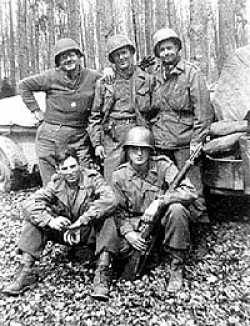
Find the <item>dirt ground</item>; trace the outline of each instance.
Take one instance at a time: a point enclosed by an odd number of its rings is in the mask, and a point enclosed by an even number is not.
[[[119,280],[112,283],[110,298],[108,303],[94,301],[91,297],[93,275],[93,267],[78,261],[70,260],[68,252],[63,246],[48,244],[38,268],[40,280],[36,287],[31,291],[27,291],[23,296],[9,297],[0,294],[0,326],[13,326],[68,325],[73,326],[116,325],[123,326],[127,325],[170,326],[250,326],[250,205],[248,200],[216,197],[210,198],[210,211],[212,218],[211,229],[204,235],[206,246],[201,247],[197,244],[193,246],[186,268],[184,289],[178,295],[170,297],[166,291],[167,284],[169,277],[168,263],[161,263],[148,274],[132,283]],[[20,209],[23,200],[28,197],[34,190],[13,192],[0,195],[0,283],[2,287],[10,281],[18,266],[18,258],[15,253],[16,245],[23,223],[23,219]],[[197,238],[201,239],[202,231]]]

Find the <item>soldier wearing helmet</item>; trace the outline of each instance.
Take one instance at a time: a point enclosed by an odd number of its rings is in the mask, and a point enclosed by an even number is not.
[[[204,76],[202,76],[200,70],[194,65],[181,58],[181,53],[182,43],[180,38],[173,29],[164,28],[157,31],[153,36],[153,49],[155,56],[159,59],[160,63],[154,74],[157,80],[157,84],[153,96],[152,106],[159,110],[156,116],[152,121],[152,129],[155,139],[157,153],[169,156],[174,161],[178,168],[182,168],[185,162],[196,147],[201,143],[208,132],[210,125],[213,120],[213,111],[210,104],[209,95]],[[208,221],[207,211],[203,194],[200,166],[194,166],[189,173],[190,180],[194,183],[199,193],[199,197],[195,205],[196,206],[195,215],[198,220]]]
[[[37,130],[36,145],[36,150],[39,162],[40,172],[44,186],[48,183],[51,177],[55,172],[56,168],[55,163],[55,150],[67,144],[77,150],[79,157],[81,166],[88,166],[92,163],[91,152],[91,145],[89,137],[86,130],[88,126],[88,119],[91,105],[93,101],[96,81],[102,76],[96,71],[82,67],[81,63],[81,59],[83,52],[77,43],[73,40],[69,38],[58,39],[55,45],[54,52],[54,56],[55,68],[26,78],[21,81],[19,85],[20,93],[24,102],[37,119],[41,124]],[[46,111],[42,112],[34,96],[36,91],[42,91],[46,93]]]
[[[184,179],[176,190],[170,193],[166,191],[178,172],[177,168],[170,159],[165,156],[156,157],[154,154],[154,139],[150,130],[142,126],[136,126],[129,130],[126,136],[123,146],[126,153],[127,161],[119,166],[112,174],[112,181],[113,189],[116,195],[119,206],[119,217],[117,213],[116,220],[117,232],[114,236],[115,241],[109,243],[121,243],[115,247],[107,248],[109,256],[120,257],[124,254],[129,255],[130,250],[133,248],[139,251],[144,252],[147,247],[147,242],[142,238],[138,229],[140,221],[143,220],[147,223],[152,222],[152,216],[150,211],[144,214],[152,202],[162,195],[166,205],[166,210],[161,219],[161,227],[163,235],[161,243],[166,253],[170,253],[171,259],[171,275],[168,287],[169,292],[176,292],[181,288],[183,281],[184,258],[190,245],[189,224],[190,216],[189,205],[197,197],[195,189],[188,179]],[[101,294],[101,290],[96,286],[96,295]]]
[[[154,85],[154,78],[134,65],[134,61],[135,47],[129,38],[124,35],[118,34],[111,37],[107,43],[107,56],[109,60],[114,66],[114,72],[115,76],[113,82],[109,84],[102,80],[97,81],[96,87],[95,98],[90,118],[90,135],[92,143],[95,148],[95,154],[102,160],[104,160],[104,175],[107,180],[110,180],[112,172],[118,165],[124,136],[129,129],[136,125],[147,125],[151,112],[151,96]]]

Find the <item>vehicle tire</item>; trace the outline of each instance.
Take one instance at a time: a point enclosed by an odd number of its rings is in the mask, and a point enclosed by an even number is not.
[[[0,149],[0,192],[8,192],[10,191],[12,182],[11,181],[11,170],[8,162],[6,157]]]
[[[15,180],[15,175],[16,175],[15,171],[25,171],[27,165],[27,161],[23,153],[22,148],[11,139],[5,136],[0,136],[0,191],[4,191],[8,192],[13,188],[15,188],[15,184],[19,182],[20,184],[20,180]]]

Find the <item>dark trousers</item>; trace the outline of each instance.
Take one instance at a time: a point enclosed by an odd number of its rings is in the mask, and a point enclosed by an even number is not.
[[[45,228],[39,228],[29,222],[26,222],[23,229],[18,245],[19,251],[24,253],[28,253],[35,258],[39,259],[45,247],[47,242],[50,241],[61,244],[69,246],[69,244],[64,242],[63,237],[64,232],[51,229],[49,227]],[[98,223],[94,226],[82,226],[80,232],[80,243],[77,244],[77,246],[81,246],[92,245],[96,243],[96,254],[98,254],[105,250],[113,246],[118,245],[114,243],[115,239],[111,234],[115,228],[114,219],[111,217],[103,221],[103,223]]]
[[[92,162],[92,150],[90,140],[88,135],[86,131],[81,128],[76,128],[68,126],[56,125],[44,122],[38,129],[36,137],[36,152],[39,162],[39,167],[43,185],[45,185],[50,181],[51,177],[56,171],[55,156],[57,151],[64,148],[68,145],[75,148],[79,157],[80,164],[82,167],[86,166],[88,167]]]
[[[190,244],[190,235],[189,231],[190,213],[188,208],[179,203],[175,203],[168,206],[164,215],[161,220],[161,224],[160,228],[161,234],[164,233],[163,242],[163,247],[179,250],[185,250],[189,248]],[[105,238],[105,246],[102,246],[102,250],[105,250],[119,257],[123,255],[127,255],[128,251],[132,249],[124,237],[120,235],[117,225],[118,224],[113,217],[106,220],[102,227],[102,233]]]

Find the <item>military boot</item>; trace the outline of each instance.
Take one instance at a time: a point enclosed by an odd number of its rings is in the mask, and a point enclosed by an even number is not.
[[[97,266],[94,279],[94,291],[92,295],[92,297],[98,300],[100,300],[107,301],[109,297],[110,277],[111,271],[111,266],[110,268],[111,262],[111,257],[110,253],[105,251],[106,252],[101,253]]]
[[[183,285],[183,279],[184,263],[186,254],[186,250],[177,250],[171,249],[170,253],[172,258],[170,266],[170,278],[167,290],[169,292],[174,293],[179,292]]]
[[[15,276],[14,281],[3,289],[1,293],[11,296],[16,296],[23,293],[30,288],[35,284],[37,280],[37,276],[34,272],[32,267],[33,267],[35,261],[33,257],[27,253],[22,254],[22,260],[18,271]]]

